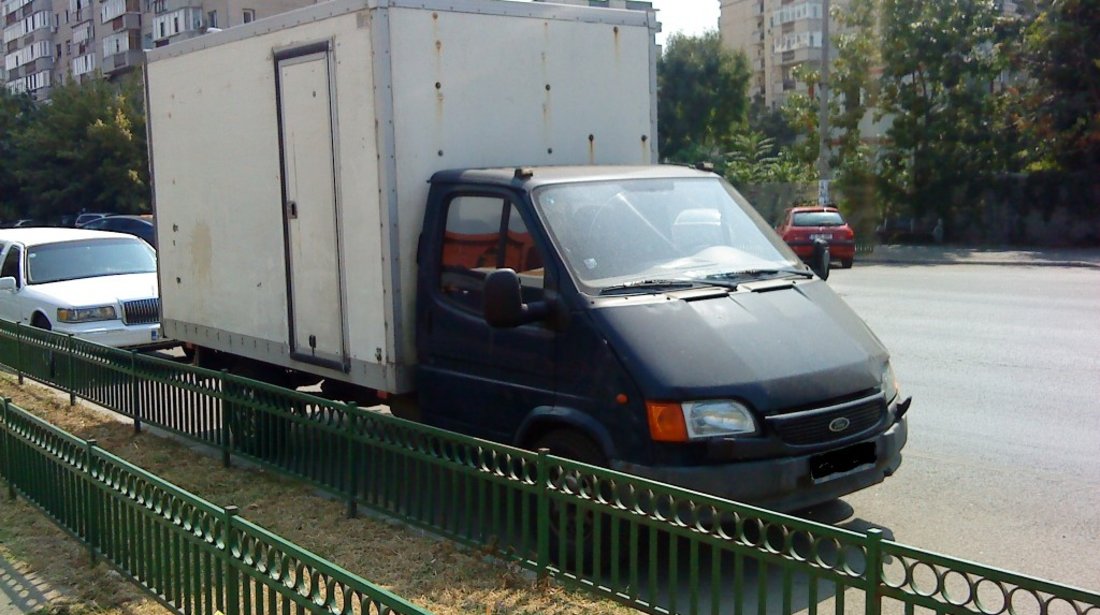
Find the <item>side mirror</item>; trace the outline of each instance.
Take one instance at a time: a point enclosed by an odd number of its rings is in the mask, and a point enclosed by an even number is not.
[[[485,280],[483,310],[486,321],[492,326],[498,328],[512,328],[545,319],[551,314],[549,302],[534,302],[530,304],[523,304],[519,278],[514,270],[505,268],[492,271]]]
[[[829,276],[830,266],[830,256],[828,242],[822,239],[815,239],[813,245],[813,255],[811,259],[810,266],[814,273],[823,280],[827,280]]]
[[[10,276],[0,278],[0,291],[5,291],[14,292],[17,288],[17,284],[15,278]]]

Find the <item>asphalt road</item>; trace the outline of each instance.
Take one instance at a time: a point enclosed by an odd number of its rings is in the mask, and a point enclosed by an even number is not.
[[[883,528],[887,537],[914,546],[1095,591],[1100,589],[1100,270],[1053,267],[858,265],[850,270],[834,270],[828,282],[860,314],[888,347],[904,394],[915,397],[909,416],[909,439],[900,471],[883,484],[848,497],[844,501],[813,512],[814,517],[854,529]]]

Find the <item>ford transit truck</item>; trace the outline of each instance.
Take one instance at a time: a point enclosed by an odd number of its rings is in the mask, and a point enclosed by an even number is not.
[[[290,386],[316,385],[341,399],[381,399],[400,417],[526,448],[548,448],[555,454],[779,510],[800,509],[878,483],[898,469],[907,435],[905,410],[886,349],[858,316],[795,256],[733,187],[706,170],[657,164],[655,11],[504,0],[334,0],[149,51],[145,75],[164,333],[184,343],[199,363]]]

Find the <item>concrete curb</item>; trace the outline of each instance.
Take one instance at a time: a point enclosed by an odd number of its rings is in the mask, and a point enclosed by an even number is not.
[[[1035,267],[1062,267],[1100,269],[1100,248],[1068,248],[1034,249],[1004,246],[918,245],[884,244],[875,246],[873,252],[857,253],[855,261],[868,264],[921,266],[962,265]]]
[[[1040,267],[1062,267],[1100,269],[1100,263],[1095,263],[1084,261],[1019,261],[980,259],[974,260],[952,260],[889,258],[877,258],[865,256],[861,258],[857,255],[856,264],[927,266],[972,265],[991,266]]]

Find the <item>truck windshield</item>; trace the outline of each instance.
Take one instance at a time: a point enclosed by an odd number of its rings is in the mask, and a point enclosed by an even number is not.
[[[534,193],[536,207],[574,279],[589,293],[646,279],[701,281],[741,272],[788,270],[801,267],[797,258],[735,189],[716,177],[635,179],[570,183],[542,187]]]
[[[67,280],[104,276],[156,272],[155,251],[142,240],[134,238],[71,241],[30,247],[27,254],[28,282],[32,284],[42,284]]]

